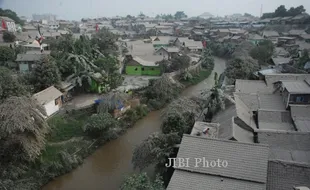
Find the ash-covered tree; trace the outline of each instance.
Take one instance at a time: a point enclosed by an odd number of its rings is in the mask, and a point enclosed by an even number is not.
[[[151,135],[139,145],[136,147],[133,153],[132,162],[135,168],[142,170],[147,167],[154,164],[159,167],[164,166],[166,162],[168,157],[174,153],[174,147],[175,145],[180,143],[182,141],[181,140],[180,136],[176,133],[164,134],[158,133],[154,133]]]
[[[208,47],[207,47],[203,49],[201,60],[201,66],[206,69],[213,70],[214,66],[214,60],[213,58],[211,49]]]
[[[107,112],[103,113],[101,113],[92,115],[88,120],[85,126],[83,126],[83,130],[89,134],[90,136],[98,138],[98,137],[102,137],[105,138],[109,137],[110,131],[118,127],[119,125],[118,121],[109,113]]]
[[[2,37],[4,42],[11,43],[15,41],[16,40],[16,36],[11,32],[5,31],[4,30],[3,35]]]
[[[117,55],[118,50],[118,46],[116,44],[117,39],[118,41],[118,37],[107,29],[105,28],[101,28],[100,31],[93,35],[91,40],[92,44],[97,45],[99,48],[100,52],[101,52],[105,55],[109,55],[114,54],[112,55]]]
[[[123,190],[165,190],[164,185],[164,183],[162,179],[159,175],[157,175],[155,180],[152,182],[149,178],[146,173],[143,173],[139,174],[135,174],[127,178],[126,179],[124,183],[122,185],[120,189]]]
[[[181,72],[184,72],[190,65],[191,60],[189,56],[185,55],[180,55],[182,56],[177,56],[172,59],[171,62],[171,66],[170,66],[172,70],[176,71],[177,70],[181,70]]]
[[[200,112],[200,108],[198,104],[194,101],[188,98],[180,98],[170,103],[168,107],[164,110],[163,115],[163,121],[161,127],[162,132],[165,134],[176,133],[177,133],[181,138],[184,133],[189,133],[191,130],[195,122],[195,116]]]
[[[250,52],[251,57],[257,60],[258,60],[259,64],[264,64],[268,63],[268,62],[271,58],[274,52],[274,46],[272,42],[268,40],[266,40],[264,41],[259,43],[258,46],[254,47]]]
[[[59,70],[53,58],[49,56],[47,56],[43,58],[35,65],[35,67],[32,71],[29,79],[30,84],[32,84],[35,90],[35,92],[38,92],[47,88],[53,85],[59,85],[61,81],[61,78]]]
[[[161,78],[159,79],[154,80],[150,80],[149,86],[146,89],[144,94],[147,99],[147,103],[152,107],[156,109],[157,109],[163,106],[167,103],[168,103],[176,97],[180,91],[181,88],[183,88],[183,85],[173,79],[173,78],[166,74],[163,74]]]
[[[14,97],[7,98],[0,106],[0,148],[0,154],[2,162],[9,161],[18,161],[22,160],[31,161],[35,160],[40,154],[45,145],[45,136],[48,131],[48,126],[43,116],[45,113],[44,109],[34,100],[30,98],[26,97]]]
[[[20,96],[27,95],[28,93],[24,85],[18,80],[18,76],[16,76],[8,69],[4,67],[0,67],[0,102],[7,98],[8,98],[12,96]]]
[[[107,82],[109,85],[111,89],[113,89],[120,85],[122,81],[122,79],[121,75],[119,71],[119,63],[118,59],[114,56],[108,56],[100,58],[98,60],[94,61],[94,65],[101,69],[99,70],[104,70],[105,73],[107,77]]]
[[[309,60],[310,62],[309,52],[306,50],[304,50],[301,55],[301,56],[298,61],[297,64],[297,66],[299,69],[303,69],[305,65]]]
[[[187,15],[183,12],[185,11],[177,11],[174,16],[175,19],[179,20],[183,18],[187,18]]]
[[[226,69],[225,72],[226,77],[228,77],[228,81],[232,84],[234,84],[236,79],[252,79],[253,77],[253,73],[259,70],[259,66],[255,60],[254,60],[250,57],[243,57],[241,58],[235,58],[229,61]]]
[[[15,52],[13,48],[8,47],[4,46],[0,46],[0,66],[6,66],[8,65],[8,61],[15,61]]]

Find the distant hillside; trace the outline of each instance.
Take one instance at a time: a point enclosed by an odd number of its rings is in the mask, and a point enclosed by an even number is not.
[[[198,16],[198,17],[206,19],[214,17],[214,15],[210,14],[212,13],[206,12],[202,14]]]

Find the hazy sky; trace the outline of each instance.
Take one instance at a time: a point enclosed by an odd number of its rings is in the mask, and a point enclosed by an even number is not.
[[[101,16],[105,16],[109,17],[118,15],[125,16],[128,14],[133,15],[137,15],[140,11],[149,16],[154,16],[160,13],[170,13],[174,14],[175,12],[180,10],[185,12],[189,16],[197,16],[205,12],[209,12],[214,15],[222,16],[235,13],[243,13],[247,12],[257,16],[261,15],[260,14],[261,5],[263,5],[263,12],[270,12],[275,10],[278,6],[283,4],[288,8],[294,6],[304,5],[305,9],[310,13],[310,0],[0,0],[0,7],[11,9],[18,13],[21,16],[26,16],[30,17],[33,13],[43,14],[41,13],[51,13],[56,14],[59,18],[73,20],[79,20],[83,17],[87,17],[92,18]]]

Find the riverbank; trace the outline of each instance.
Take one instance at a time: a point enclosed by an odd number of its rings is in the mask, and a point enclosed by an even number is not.
[[[0,187],[6,189],[22,189],[26,190],[38,189],[51,180],[58,176],[68,173],[82,164],[84,159],[96,151],[100,147],[108,142],[117,138],[122,135],[140,119],[147,115],[148,111],[144,106],[139,106],[128,111],[124,115],[124,117],[118,120],[119,126],[115,128],[110,129],[106,135],[98,138],[92,138],[82,129],[90,116],[95,113],[95,108],[88,108],[85,110],[75,111],[68,113],[56,115],[51,118],[47,121],[50,127],[50,133],[47,138],[47,142],[45,148],[42,152],[41,156],[33,163],[13,163],[7,167],[2,166],[1,169],[5,170],[2,175],[0,181]]]

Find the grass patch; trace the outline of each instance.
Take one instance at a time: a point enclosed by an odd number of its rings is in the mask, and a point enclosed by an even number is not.
[[[187,81],[181,80],[180,82],[186,86],[195,85],[201,82],[207,78],[209,77],[212,72],[212,70],[202,69],[201,69],[199,73],[195,75],[193,75],[193,78]]]

